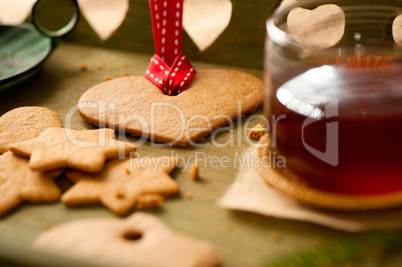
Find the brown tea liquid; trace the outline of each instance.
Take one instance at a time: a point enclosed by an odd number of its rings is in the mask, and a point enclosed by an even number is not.
[[[402,191],[402,62],[385,57],[366,56],[340,59],[319,67],[306,71],[299,67],[287,69],[271,78],[273,87],[268,98],[267,117],[273,123],[272,115],[276,117],[275,131],[271,131],[271,137],[277,151],[286,158],[287,167],[305,180],[311,187],[330,192],[355,195],[372,195]]]

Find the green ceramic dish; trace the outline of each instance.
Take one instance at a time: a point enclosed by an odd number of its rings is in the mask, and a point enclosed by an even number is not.
[[[66,26],[56,31],[50,31],[40,25],[36,19],[36,10],[37,4],[42,0],[35,0],[32,9],[31,18],[32,24],[22,24],[17,26],[5,25],[0,25],[0,92],[22,83],[31,77],[39,70],[41,65],[61,41],[61,38],[72,30],[77,23],[79,15],[78,5],[76,0],[70,0],[75,8],[75,12],[72,18]]]

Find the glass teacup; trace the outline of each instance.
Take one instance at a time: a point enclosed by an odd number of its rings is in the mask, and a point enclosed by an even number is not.
[[[328,192],[351,195],[378,195],[402,191],[402,2],[382,0],[375,1],[351,0],[326,1],[321,0],[288,1],[278,9],[267,23],[267,32],[265,66],[266,99],[265,104],[265,114],[270,122],[270,149],[285,157],[287,168],[301,178],[311,187]]]

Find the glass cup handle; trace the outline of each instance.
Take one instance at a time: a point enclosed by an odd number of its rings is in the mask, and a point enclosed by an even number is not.
[[[71,19],[65,26],[58,30],[54,31],[47,29],[44,27],[37,21],[36,16],[37,12],[36,11],[38,3],[42,0],[34,0],[32,8],[30,17],[32,23],[38,31],[47,36],[53,38],[61,37],[71,32],[78,22],[80,12],[79,11],[79,7],[77,1],[78,0],[70,0],[70,1],[74,6],[74,13]]]

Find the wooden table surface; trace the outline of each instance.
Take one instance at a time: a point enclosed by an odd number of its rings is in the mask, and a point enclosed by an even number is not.
[[[209,241],[217,247],[223,258],[224,266],[260,266],[271,263],[275,259],[291,255],[297,251],[309,250],[324,243],[346,240],[366,240],[371,238],[372,234],[348,234],[307,223],[276,219],[250,213],[226,210],[217,207],[216,203],[234,180],[238,170],[234,165],[236,155],[240,155],[249,145],[242,134],[237,134],[243,129],[247,116],[241,125],[235,124],[234,132],[226,131],[219,135],[218,142],[224,143],[234,133],[235,145],[222,148],[211,146],[204,148],[189,148],[151,147],[148,141],[137,149],[141,156],[178,155],[187,160],[193,160],[196,154],[204,156],[228,156],[232,163],[230,168],[214,168],[208,165],[200,169],[201,180],[197,183],[191,180],[188,173],[179,168],[172,175],[180,185],[181,195],[166,200],[162,208],[151,212],[176,231]],[[0,115],[18,106],[45,106],[57,112],[65,125],[66,114],[73,111],[80,97],[87,89],[103,81],[104,75],[121,76],[125,71],[132,75],[143,75],[150,59],[151,55],[97,48],[68,43],[64,43],[55,51],[44,65],[42,71],[31,80],[17,88],[12,89],[0,95]],[[38,205],[24,204],[0,220],[0,258],[9,257],[8,262],[12,261],[23,252],[29,262],[44,265],[47,259],[51,265],[62,263],[61,259],[34,253],[28,250],[34,238],[48,226],[53,226],[66,222],[84,218],[117,217],[100,205],[85,207],[69,208],[60,203]],[[72,129],[89,129],[94,127],[87,123],[75,112],[72,121]],[[393,265],[401,262],[401,257],[381,257],[381,265]],[[194,62],[195,69],[218,68],[239,68]],[[262,70],[240,69],[262,77]],[[373,259],[364,257],[356,263],[372,263]],[[88,68],[85,72],[79,70],[80,64],[86,64]],[[64,177],[58,180],[64,188],[67,184]],[[367,245],[368,251],[374,250],[372,243]],[[184,198],[187,193],[193,195],[191,199]],[[276,234],[280,236],[279,241],[272,237]],[[135,138],[128,138],[133,142],[139,140]],[[252,121],[251,125],[255,125],[258,121]],[[255,114],[262,114],[261,109]]]

